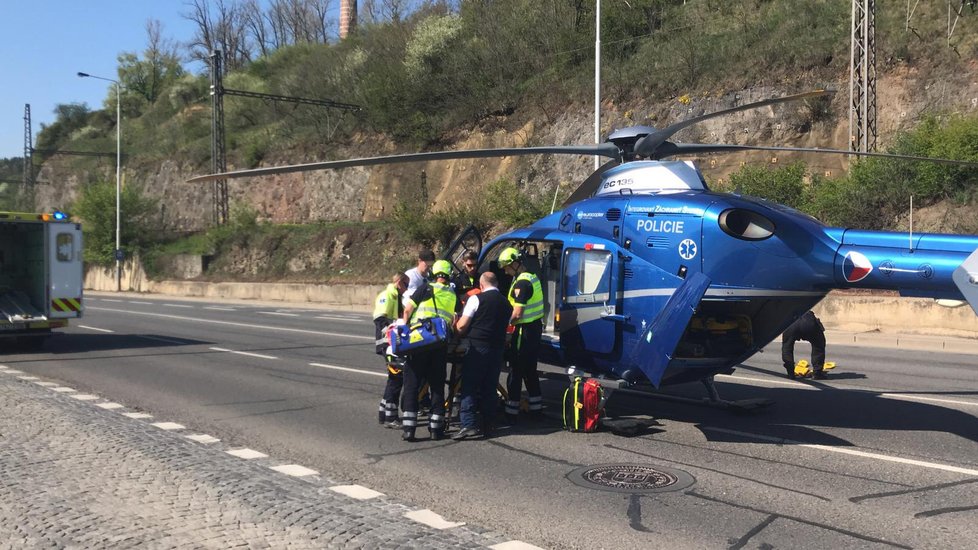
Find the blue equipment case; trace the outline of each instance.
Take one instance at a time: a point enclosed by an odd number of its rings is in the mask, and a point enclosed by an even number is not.
[[[393,353],[397,355],[410,355],[421,352],[431,351],[446,347],[450,337],[448,325],[445,320],[439,317],[424,319],[410,325],[402,325],[394,327],[388,334],[389,340]]]

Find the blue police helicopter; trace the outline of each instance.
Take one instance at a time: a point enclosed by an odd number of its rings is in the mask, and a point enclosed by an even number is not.
[[[679,130],[715,116],[828,94],[818,90],[749,104],[684,120],[662,129],[640,126],[614,131],[603,144],[430,152],[253,169],[196,177],[200,181],[403,162],[545,154],[600,155],[611,159],[586,179],[561,209],[527,227],[504,233],[483,247],[481,237],[471,227],[452,244],[445,256],[455,259],[465,248],[480,250],[480,267],[498,272],[496,259],[505,247],[521,249],[524,266],[539,276],[546,296],[543,361],[598,374],[612,387],[677,384],[700,380],[706,385],[711,401],[722,403],[712,383],[714,374],[729,373],[780,335],[792,322],[823,299],[831,289],[855,288],[896,290],[904,296],[967,301],[978,315],[978,236],[899,233],[828,227],[806,213],[760,198],[711,191],[694,162],[666,159],[677,156],[745,150],[792,151],[894,158],[977,167],[975,162],[839,150],[721,144],[676,143],[668,140]]]

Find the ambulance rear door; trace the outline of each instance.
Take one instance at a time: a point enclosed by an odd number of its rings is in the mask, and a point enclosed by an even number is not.
[[[74,318],[82,316],[83,309],[82,298],[83,278],[82,233],[80,224],[62,222],[46,223],[46,255],[48,267],[47,287],[49,318]]]

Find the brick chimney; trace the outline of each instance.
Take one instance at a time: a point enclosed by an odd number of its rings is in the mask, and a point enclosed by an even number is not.
[[[340,7],[339,36],[341,40],[346,38],[352,30],[356,29],[357,19],[357,0],[340,0]]]

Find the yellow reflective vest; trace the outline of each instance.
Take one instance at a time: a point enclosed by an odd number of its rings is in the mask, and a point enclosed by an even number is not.
[[[515,278],[511,286],[508,294],[509,302],[514,308],[523,304],[517,303],[513,295],[513,291],[516,285],[520,281],[525,280],[530,282],[532,286],[532,295],[523,308],[521,315],[513,324],[522,324],[531,322],[543,318],[544,314],[544,298],[541,284],[536,275],[528,272],[524,272]]]
[[[418,304],[411,317],[411,322],[421,319],[440,317],[445,320],[450,328],[453,322],[457,299],[456,295],[450,286],[437,282],[429,283],[432,290],[432,297],[425,300]]]
[[[378,294],[375,300],[375,306],[373,312],[373,319],[377,319],[384,316],[392,321],[399,317],[398,313],[399,297],[397,288],[393,283],[389,283],[385,289]]]

